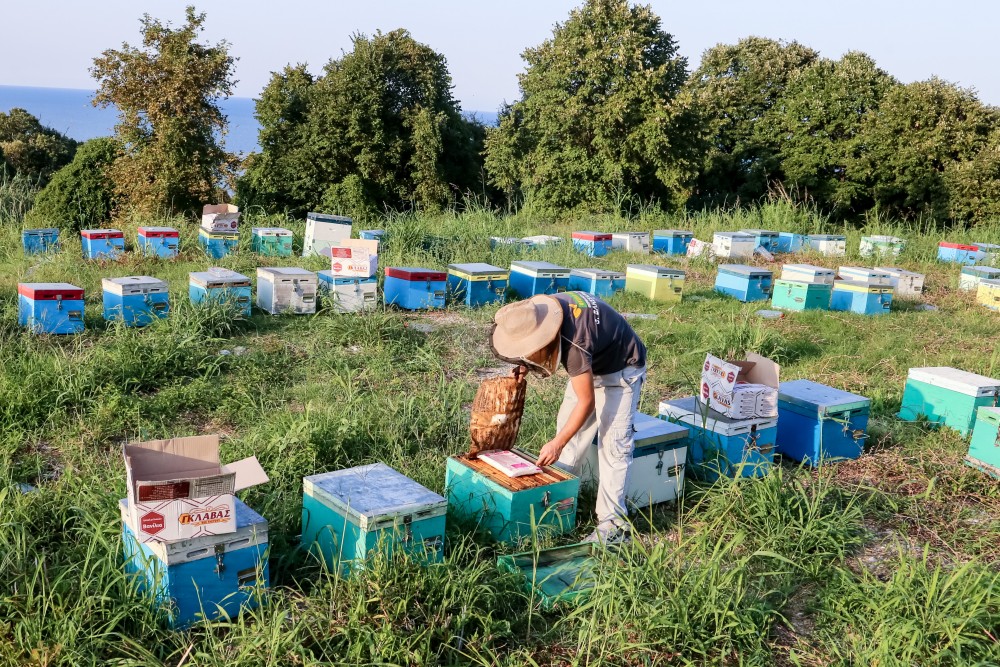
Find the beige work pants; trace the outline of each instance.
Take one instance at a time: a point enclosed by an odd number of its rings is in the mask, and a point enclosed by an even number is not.
[[[596,503],[596,514],[599,525],[609,523],[624,526],[628,512],[626,504],[626,485],[634,448],[634,417],[637,411],[642,387],[646,374],[645,368],[627,367],[622,371],[608,375],[594,376],[595,410],[562,451],[557,465],[579,475],[589,447],[594,447],[594,438],[598,436],[598,456],[599,478]],[[557,419],[557,432],[563,428],[578,401],[570,381],[567,386]]]

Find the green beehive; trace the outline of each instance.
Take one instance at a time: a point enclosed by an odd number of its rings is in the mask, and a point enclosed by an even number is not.
[[[966,463],[1000,480],[1000,407],[983,407],[979,408],[969,451],[965,459]]]
[[[817,310],[829,310],[832,292],[832,286],[826,283],[797,281],[780,279],[775,281],[772,290],[772,307],[779,309],[794,311]]]
[[[596,554],[596,545],[592,543],[583,543],[536,551],[500,556],[497,561],[500,569],[524,576],[527,589],[539,599],[543,608],[550,609],[558,603],[572,603],[583,602],[590,594],[595,584],[597,563]]]
[[[287,257],[292,256],[293,249],[292,245],[293,235],[290,230],[283,228],[263,228],[253,227],[252,232],[252,251],[264,256]]]
[[[447,458],[446,485],[449,510],[456,518],[485,531],[499,542],[514,543],[537,534],[556,535],[571,531],[575,528],[579,478],[556,467],[544,467],[541,473],[516,477],[509,477],[481,460],[461,455]],[[515,453],[530,461],[535,459],[515,449]]]
[[[910,368],[904,391],[901,408],[898,417],[905,421],[915,421],[923,419],[955,429],[966,436],[974,427],[978,408],[996,406],[1000,395],[1000,381],[950,367]]]

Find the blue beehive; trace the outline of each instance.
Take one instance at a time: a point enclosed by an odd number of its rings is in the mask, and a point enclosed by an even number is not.
[[[949,367],[922,367],[909,370],[898,417],[905,421],[916,421],[922,419],[954,429],[965,435],[972,431],[976,423],[977,411],[982,407],[996,407],[1000,401],[1000,380],[995,379]]]
[[[202,620],[226,620],[237,617],[242,610],[257,607],[263,590],[269,588],[268,547],[268,524],[262,517],[236,498],[236,532],[219,535],[206,535],[169,542],[153,541],[142,543],[135,538],[135,528],[131,523],[127,498],[119,502],[123,524],[122,533],[125,572],[137,580],[139,591],[150,598],[151,602],[167,614],[169,625],[175,629],[184,629]]]
[[[804,235],[790,232],[779,232],[777,243],[777,252],[790,253],[798,252],[802,250],[805,244],[806,237]]]
[[[626,277],[624,273],[609,270],[594,268],[585,268],[581,269],[572,269],[569,274],[568,285],[568,290],[588,292],[604,299],[624,290]]]
[[[382,463],[362,466],[304,477],[304,486],[301,545],[322,560],[330,570],[346,575],[353,569],[363,567],[365,559],[378,552],[389,555],[400,549],[413,556],[432,562],[440,561],[443,555],[447,500]]]
[[[385,234],[385,230],[379,229],[372,230],[363,230],[359,232],[359,238],[366,240],[374,240],[381,241]]]
[[[830,303],[830,310],[855,312],[859,314],[872,315],[889,314],[893,291],[891,287],[874,285],[858,281],[836,280],[833,286]]]
[[[66,283],[18,283],[19,303],[19,324],[27,328],[33,333],[64,334],[73,334],[82,332],[84,328],[84,289]]]
[[[59,248],[59,230],[56,228],[40,228],[38,229],[26,229],[22,231],[22,242],[24,251],[26,255],[30,255],[43,253],[51,251],[57,251]]]
[[[177,229],[168,227],[139,227],[137,235],[137,246],[139,251],[145,254],[157,256],[163,258],[172,258],[177,256],[179,247],[179,233]]]
[[[778,427],[776,445],[779,454],[814,466],[833,460],[859,458],[865,442],[870,408],[870,399],[807,380],[796,380],[780,383],[778,398]]]
[[[238,248],[239,238],[238,232],[213,232],[200,227],[198,242],[208,256],[213,259],[218,259],[226,256]]]
[[[977,263],[981,259],[981,254],[978,246],[973,244],[961,244],[946,242],[940,242],[937,257],[939,261],[972,265]]]
[[[762,247],[769,252],[773,253],[779,251],[779,232],[775,231],[759,229],[741,229],[740,232],[753,235],[756,238],[756,247]]]
[[[446,273],[426,268],[412,267],[386,267],[383,289],[385,305],[393,305],[409,310],[444,308],[446,303],[447,281]]]
[[[120,230],[114,229],[81,230],[81,240],[84,259],[118,259],[124,252],[124,235]]]
[[[771,299],[773,276],[771,271],[753,266],[733,264],[724,264],[719,266],[715,286],[716,291],[732,296],[743,302],[748,302]]]
[[[666,230],[654,230],[652,234],[652,251],[655,253],[661,253],[673,255],[685,255],[689,244],[693,237],[693,233],[689,231],[668,229]]]
[[[574,475],[555,466],[544,467],[540,473],[512,478],[481,460],[461,455],[448,457],[446,468],[446,485],[449,509],[457,519],[487,533],[498,542],[514,543],[537,535],[558,535],[572,531],[576,524],[576,514],[580,480]],[[535,458],[515,449],[511,451],[532,463]]]
[[[468,263],[464,264],[450,264],[448,274],[448,286],[453,302],[459,302],[471,307],[476,307],[498,302],[503,300],[506,292],[508,281],[508,271],[486,263]]]
[[[612,242],[612,235],[608,233],[589,231],[573,232],[571,236],[574,249],[578,250],[592,257],[603,257],[611,250]]]
[[[210,303],[219,304],[230,304],[243,315],[249,317],[251,313],[252,303],[252,291],[250,279],[246,276],[230,270],[218,268],[212,268],[205,272],[193,272],[189,274],[189,298],[192,304]]]
[[[549,262],[539,261],[514,261],[511,266],[509,284],[519,297],[526,298],[540,294],[553,294],[565,292],[568,288],[570,269]]]
[[[698,478],[713,481],[721,477],[760,477],[769,473],[773,464],[777,431],[777,417],[739,420],[730,419],[699,402],[694,396],[661,402],[659,412],[660,418],[682,424],[689,429],[688,461],[692,471]]]
[[[167,317],[169,310],[169,297],[167,283],[161,280],[147,276],[132,276],[119,278],[106,278],[102,280],[103,296],[103,318],[108,321],[121,320],[128,326],[144,326],[159,318]]]

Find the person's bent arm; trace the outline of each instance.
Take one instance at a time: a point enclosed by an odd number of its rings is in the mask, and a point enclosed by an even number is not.
[[[594,411],[595,407],[595,397],[593,383],[593,373],[589,371],[571,378],[571,384],[578,401],[561,431],[541,449],[536,464],[540,466],[551,465],[557,461],[563,449],[569,441],[583,426]]]

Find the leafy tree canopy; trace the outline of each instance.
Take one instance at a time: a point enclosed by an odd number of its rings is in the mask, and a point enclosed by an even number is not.
[[[43,126],[37,118],[21,108],[13,108],[7,113],[0,112],[0,166],[5,165],[15,174],[45,184],[54,172],[70,162],[77,147],[77,142],[51,128]]]
[[[699,67],[690,77],[688,86],[698,106],[709,120],[709,132],[712,144],[706,155],[699,179],[697,202],[702,203],[717,203],[755,200],[766,193],[771,182],[782,179],[777,155],[780,145],[779,137],[767,132],[769,115],[782,99],[790,81],[817,60],[818,52],[796,42],[784,42],[758,37],[748,37],[733,45],[718,45],[705,52]]]
[[[435,210],[469,190],[478,189],[481,170],[479,156],[483,132],[479,124],[465,120],[451,91],[452,84],[445,57],[415,40],[404,29],[382,34],[353,36],[353,50],[325,65],[322,75],[313,78],[302,64],[275,74],[256,102],[256,115],[260,123],[260,154],[252,156],[238,190],[241,204],[297,213],[312,209],[347,213],[363,219],[380,210],[414,207]]]
[[[121,49],[109,49],[96,59],[90,72],[100,84],[93,104],[100,106],[114,105],[120,113],[114,133],[121,152],[110,171],[117,200],[139,213],[194,212],[203,204],[218,200],[220,184],[226,179],[232,161],[220,144],[228,123],[217,102],[232,94],[234,59],[230,56],[228,43],[202,44],[196,40],[204,28],[205,15],[188,6],[185,24],[176,29],[145,14],[141,20],[142,46],[137,47],[124,44]]]
[[[55,173],[48,185],[39,192],[29,217],[40,226],[55,226],[78,231],[86,228],[99,227],[111,217],[113,209],[113,187],[108,174],[118,155],[118,145],[112,138],[98,138],[82,143],[72,162]]]
[[[519,77],[522,98],[502,111],[499,128],[488,133],[486,166],[493,182],[511,197],[523,196],[545,209],[562,210],[576,208],[607,210],[616,207],[623,198],[655,199],[674,206],[684,203],[695,174],[700,143],[700,122],[682,91],[687,74],[687,61],[677,53],[677,45],[648,5],[633,6],[626,0],[589,0],[581,7],[572,11],[567,22],[555,26],[553,37],[521,54],[528,67]]]

